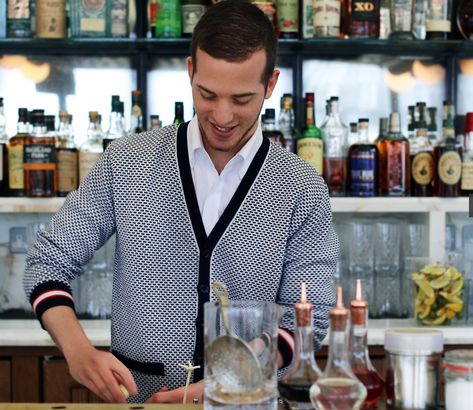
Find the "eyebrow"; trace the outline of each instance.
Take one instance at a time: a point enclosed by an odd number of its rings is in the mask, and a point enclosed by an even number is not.
[[[258,93],[252,92],[248,92],[246,93],[235,94],[231,96],[234,98],[239,98],[250,97],[255,95]],[[214,92],[201,85],[197,85],[197,87],[203,91],[204,91],[211,94],[216,95]]]

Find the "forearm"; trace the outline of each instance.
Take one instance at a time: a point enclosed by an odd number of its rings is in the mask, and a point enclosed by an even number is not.
[[[57,346],[65,356],[66,360],[73,355],[86,349],[93,349],[92,345],[85,334],[83,329],[78,320],[75,313],[70,307],[64,306],[55,306],[44,312],[42,316],[42,321],[44,326]]]

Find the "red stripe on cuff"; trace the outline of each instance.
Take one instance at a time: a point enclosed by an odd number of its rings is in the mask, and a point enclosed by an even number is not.
[[[32,305],[34,310],[36,311],[38,306],[39,305],[46,300],[47,300],[54,297],[64,297],[68,298],[73,301],[73,298],[71,294],[65,291],[61,290],[48,290],[50,291],[46,291],[41,294],[33,301]]]

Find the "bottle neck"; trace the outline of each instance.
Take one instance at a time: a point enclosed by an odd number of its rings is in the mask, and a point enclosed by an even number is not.
[[[101,142],[103,138],[102,133],[101,125],[100,122],[96,121],[91,121],[89,124],[87,136],[88,136],[88,141],[93,142]]]
[[[301,361],[310,361],[313,356],[313,329],[311,325],[307,326],[301,326],[296,328],[295,337],[295,356],[300,358]]]
[[[118,138],[122,136],[123,136],[124,132],[122,116],[120,112],[118,112],[112,111],[110,117],[110,127],[107,136],[109,138]]]
[[[314,108],[312,105],[308,105],[307,107],[306,105],[306,128],[314,128],[315,126],[315,115]]]
[[[20,121],[17,125],[17,133],[20,134],[25,134],[29,132],[30,128],[30,127],[29,123]]]
[[[276,128],[275,121],[271,119],[271,120],[266,119],[265,122],[265,131],[276,131]]]
[[[341,369],[345,372],[350,370],[351,366],[349,362],[348,339],[348,334],[346,330],[340,330],[331,328],[330,332],[329,343],[329,352],[328,361],[326,367],[325,373],[332,372],[337,369]]]

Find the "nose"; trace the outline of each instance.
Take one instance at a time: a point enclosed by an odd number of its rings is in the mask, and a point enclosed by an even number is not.
[[[230,103],[224,100],[219,100],[215,106],[213,113],[213,117],[215,124],[221,127],[224,127],[232,125],[233,117],[233,111],[232,107]]]

